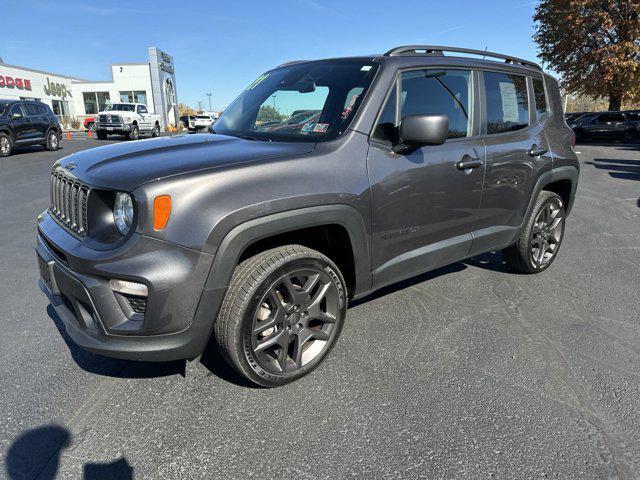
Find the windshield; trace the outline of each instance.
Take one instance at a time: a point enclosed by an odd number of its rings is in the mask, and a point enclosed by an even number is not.
[[[229,106],[215,123],[215,133],[244,137],[258,140],[318,142],[335,138],[347,128],[359,106],[377,70],[377,63],[348,59],[299,63],[274,70],[262,75],[244,90],[236,100]]]
[[[131,111],[131,112],[135,111],[135,105],[131,104],[113,104],[109,109],[109,110],[116,111]]]

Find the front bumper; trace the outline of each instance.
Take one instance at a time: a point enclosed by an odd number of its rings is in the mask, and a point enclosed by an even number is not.
[[[60,227],[47,212],[39,217],[36,250],[41,274],[40,287],[46,294],[72,340],[84,349],[108,356],[133,360],[164,361],[195,358],[203,351],[208,341],[214,320],[224,293],[224,289],[208,290],[204,288],[213,260],[212,256],[135,233],[122,245],[110,251],[93,250],[83,245],[81,241]],[[111,279],[122,280],[147,285],[146,312],[141,315],[126,308],[120,295],[112,289]]]
[[[131,125],[122,123],[113,123],[95,122],[95,130],[106,131],[107,133],[111,133],[130,132],[131,130]]]

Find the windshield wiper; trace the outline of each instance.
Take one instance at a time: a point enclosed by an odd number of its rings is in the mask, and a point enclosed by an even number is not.
[[[271,142],[271,140],[252,136],[243,134],[236,134],[232,136],[234,136],[242,139],[254,141],[267,141]]]

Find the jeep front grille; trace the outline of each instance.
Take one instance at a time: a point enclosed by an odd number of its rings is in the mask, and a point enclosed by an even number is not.
[[[65,226],[69,229],[82,236],[86,236],[87,232],[87,203],[90,189],[89,187],[55,169],[51,175],[51,203],[50,212]]]

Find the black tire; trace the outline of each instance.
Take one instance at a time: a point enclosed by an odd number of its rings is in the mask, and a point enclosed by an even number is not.
[[[107,133],[103,131],[96,131],[96,135],[99,140],[106,140],[108,137]]]
[[[516,242],[502,251],[504,260],[513,270],[523,273],[532,274],[539,273],[547,269],[554,262],[563,239],[566,215],[564,202],[558,194],[550,191],[540,191],[533,209],[521,234]],[[546,212],[550,212],[549,222],[552,226],[559,218],[559,223],[551,230],[542,217],[545,216]],[[549,250],[545,251],[545,236]]]
[[[155,124],[154,128],[152,132],[152,137],[154,138],[159,136],[160,134],[160,128],[158,124]]]
[[[133,125],[130,132],[125,134],[126,139],[129,140],[138,140],[139,138],[139,128],[137,125]]]
[[[7,157],[11,154],[13,146],[12,141],[10,136],[5,133],[0,133],[0,157]]]
[[[321,363],[330,351],[338,338],[346,315],[347,297],[344,279],[337,266],[323,254],[299,245],[288,245],[266,251],[249,258],[236,267],[214,328],[216,342],[223,356],[231,366],[247,379],[256,384],[266,387],[277,387],[293,381],[309,373]],[[287,284],[296,290],[294,296],[289,296]],[[322,334],[322,338],[316,339],[316,334],[310,332],[316,327],[318,335]],[[303,296],[307,299],[302,302],[298,302]],[[288,279],[300,279],[286,283]],[[303,356],[309,352],[306,362]]]
[[[47,134],[46,141],[44,145],[46,150],[50,151],[54,151],[58,149],[60,140],[56,131],[50,130]]]

